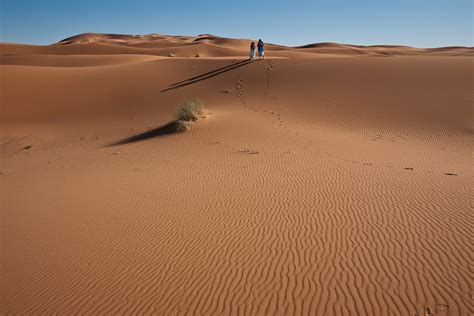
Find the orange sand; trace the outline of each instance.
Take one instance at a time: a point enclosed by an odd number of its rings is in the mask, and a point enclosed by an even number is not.
[[[472,301],[472,169],[471,154],[473,83],[473,48],[418,49],[398,46],[366,47],[336,44],[318,44],[297,48],[267,45],[268,60],[238,63],[246,58],[249,41],[203,35],[198,37],[136,36],[85,34],[48,47],[0,43],[1,199],[0,314],[88,314],[231,315],[411,315],[448,304],[450,315],[468,315],[474,312]],[[160,128],[173,119],[175,106],[197,96],[206,103],[206,117],[198,121],[188,133],[161,135]],[[140,141],[112,145],[135,134]]]

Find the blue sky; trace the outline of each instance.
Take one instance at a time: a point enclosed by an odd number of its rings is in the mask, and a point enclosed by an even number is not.
[[[461,45],[466,46],[473,46],[473,0],[286,0],[239,0],[186,0],[0,0],[0,41],[7,42],[38,44],[50,44],[70,36],[87,32],[137,34],[159,33],[177,35],[193,35],[208,33],[226,37],[247,38],[261,38],[265,41],[293,46],[326,41],[365,45],[378,44],[402,44],[420,47],[431,47]]]

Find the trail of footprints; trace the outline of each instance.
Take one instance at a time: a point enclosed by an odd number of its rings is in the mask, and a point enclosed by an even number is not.
[[[239,68],[237,76],[236,84],[236,88],[237,94],[243,106],[248,109],[256,112],[260,112],[266,114],[270,114],[272,118],[272,125],[276,124],[280,127],[287,132],[292,132],[284,123],[281,113],[276,112],[262,109],[260,109],[253,104],[249,104],[249,103],[245,94],[243,86],[244,78],[243,69]],[[265,75],[265,84],[263,96],[263,101],[261,104],[263,107],[267,104],[270,97],[271,88],[272,84],[272,71],[274,67],[274,63],[272,60],[268,60],[267,63]],[[309,143],[312,142],[308,139],[304,139]],[[297,133],[293,133],[297,136],[301,136]]]
[[[239,67],[238,70],[238,72],[236,84],[236,90],[239,98],[243,106],[246,107],[248,106],[247,103],[246,97],[245,97],[242,84],[243,80],[243,71],[241,67]],[[236,60],[232,61],[235,62],[235,61]]]
[[[269,94],[270,94],[271,82],[271,74],[273,67],[273,61],[268,61],[268,65],[266,69],[265,84],[264,100],[264,104],[267,102]]]

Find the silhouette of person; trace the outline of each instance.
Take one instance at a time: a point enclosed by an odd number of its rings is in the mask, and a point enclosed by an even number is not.
[[[250,58],[252,61],[255,57],[255,52],[256,46],[254,42],[252,42],[250,46]]]
[[[258,53],[259,59],[263,59],[265,58],[265,54],[264,43],[260,38],[257,45],[258,47]]]

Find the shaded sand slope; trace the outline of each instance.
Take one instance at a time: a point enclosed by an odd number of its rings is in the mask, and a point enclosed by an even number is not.
[[[274,59],[239,64],[233,59],[142,59],[122,55],[110,60],[72,56],[48,57],[47,66],[39,56],[22,56],[21,64],[2,58],[1,172],[1,313],[110,313],[286,315],[410,315],[437,304],[449,304],[451,315],[468,315],[472,312],[472,263],[471,150],[472,61],[470,57],[433,57]],[[190,132],[153,138],[120,146],[107,146],[122,139],[158,128],[172,119],[175,106],[195,96],[203,99],[207,106],[206,118],[195,124]]]

